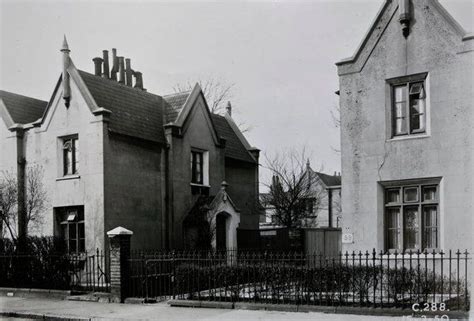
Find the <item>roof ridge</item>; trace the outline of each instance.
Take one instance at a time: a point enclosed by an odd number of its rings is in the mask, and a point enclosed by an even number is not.
[[[96,75],[86,71],[80,69],[76,69],[81,73],[84,73],[88,75],[96,78],[101,80],[102,81],[107,81],[112,84],[119,86],[121,87],[119,88],[125,88],[125,90],[128,90],[132,92],[155,97],[161,98],[163,97],[159,95],[154,93],[143,90],[142,90],[120,83],[117,81],[99,76]]]
[[[188,90],[186,91],[182,91],[170,94],[167,94],[162,96],[163,98],[168,97],[176,96],[182,94],[188,94],[192,92],[192,90]]]

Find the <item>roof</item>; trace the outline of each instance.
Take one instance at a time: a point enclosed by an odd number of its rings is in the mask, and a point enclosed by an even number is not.
[[[235,131],[229,123],[226,117],[216,114],[211,114],[211,117],[218,136],[226,139],[225,157],[248,162],[255,163],[255,161],[248,151]],[[166,122],[168,123],[175,122],[192,92],[193,91],[186,91],[164,96],[163,97],[166,103],[165,106]]]
[[[31,123],[37,120],[42,117],[48,103],[45,101],[40,100],[24,96],[1,90],[0,91],[0,97],[14,123],[23,124]]]
[[[243,144],[225,117],[217,114],[212,114],[212,120],[219,136],[226,139],[225,156],[234,159],[252,163],[255,163],[255,161]]]
[[[162,97],[118,83],[118,82],[93,75],[84,71],[79,70],[80,75],[98,106],[105,108],[111,111],[109,126],[110,131],[121,134],[161,143],[165,142],[163,126],[163,101]]]
[[[331,175],[330,175],[318,172],[315,172],[321,180],[327,187],[331,187],[340,186],[341,184],[341,176],[335,175],[337,176]]]
[[[182,109],[191,93],[191,91],[188,91],[184,92],[180,92],[173,94],[163,96],[163,100],[164,99],[166,103],[165,114],[166,119],[166,123],[174,122]]]

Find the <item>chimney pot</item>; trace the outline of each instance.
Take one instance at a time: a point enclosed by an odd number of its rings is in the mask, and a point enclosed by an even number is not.
[[[230,101],[227,102],[226,110],[230,117],[231,115],[232,117],[232,106]]]
[[[128,58],[125,59],[126,67],[126,71],[125,69],[126,75],[126,85],[132,87],[132,74],[133,72],[131,68],[131,60]]]
[[[124,84],[125,84],[125,76],[124,61],[124,57],[118,57],[118,68],[119,78],[118,82]]]
[[[103,59],[99,57],[96,57],[92,59],[94,63],[95,69],[95,75],[97,76],[101,76],[102,70],[102,63]]]
[[[110,79],[117,81],[117,73],[119,68],[118,63],[117,50],[118,49],[114,48],[112,50],[112,66]]]
[[[102,76],[107,79],[110,78],[109,63],[109,59],[108,50],[103,50],[103,72]]]
[[[135,84],[134,88],[138,88],[139,89],[144,90],[143,86],[143,82],[142,73],[138,71],[134,71],[133,74],[135,77]]]

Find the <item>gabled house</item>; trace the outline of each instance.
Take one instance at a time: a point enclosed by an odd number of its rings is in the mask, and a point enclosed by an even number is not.
[[[337,62],[340,85],[342,173],[343,244],[347,250],[365,250],[402,251],[462,249],[471,247],[472,241],[473,199],[473,81],[474,35],[466,32],[441,5],[437,0],[384,0],[381,9],[353,57]]]
[[[309,160],[306,165],[306,170],[305,175],[311,178],[306,180],[309,185],[309,192],[304,194],[306,199],[302,200],[305,204],[304,209],[305,213],[304,218],[300,223],[301,227],[309,228],[332,227],[339,228],[342,222],[341,201],[341,175],[335,172],[333,176],[320,172],[315,171],[311,168]],[[275,208],[271,201],[272,193],[261,193],[259,197],[262,208],[262,212],[260,218],[260,229],[280,227],[275,217]]]
[[[62,72],[48,103],[1,91],[0,115],[2,119],[0,143],[2,147],[8,145],[9,153],[2,153],[0,166],[3,171],[15,168],[17,157],[25,160],[22,167],[37,163],[44,169],[44,183],[48,195],[49,207],[45,213],[42,227],[31,233],[63,237],[72,253],[106,247],[106,232],[120,225],[134,232],[132,244],[133,248],[184,248],[189,230],[184,225],[198,199],[205,197],[211,199],[208,218],[214,230],[213,246],[221,248],[236,246],[236,228],[257,228],[259,216],[258,207],[258,149],[251,147],[232,119],[229,112],[224,116],[211,114],[201,88],[197,84],[191,91],[160,96],[144,90],[142,73],[131,69],[131,61],[118,56],[114,48],[109,66],[109,51],[103,50],[103,57],[94,58],[95,70],[94,74],[77,69],[72,60],[66,39],[62,48],[63,61]]]

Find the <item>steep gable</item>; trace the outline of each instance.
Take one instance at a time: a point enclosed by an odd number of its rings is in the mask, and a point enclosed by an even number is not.
[[[352,57],[343,59],[336,63],[338,67],[338,74],[342,75],[361,71],[364,67],[378,45],[381,39],[385,34],[390,24],[396,24],[399,29],[399,36],[403,38],[402,31],[402,27],[399,21],[399,0],[384,0],[382,5],[371,26]],[[454,34],[458,41],[459,48],[455,49],[458,51],[464,50],[463,43],[473,39],[472,35],[465,31],[437,0],[417,0],[416,3],[412,3],[412,10],[416,10],[411,19],[410,28],[421,19],[418,15],[430,15],[434,17],[442,19],[446,26],[448,26],[450,33]]]

